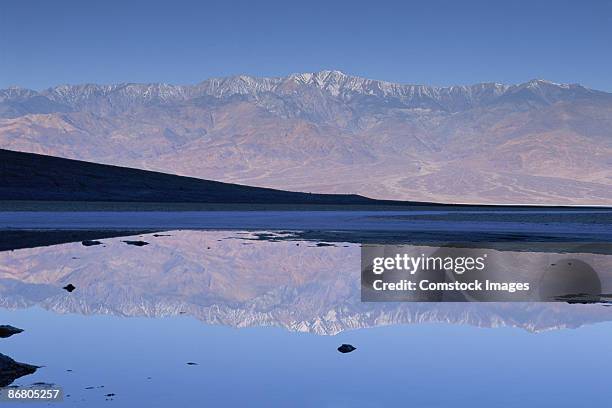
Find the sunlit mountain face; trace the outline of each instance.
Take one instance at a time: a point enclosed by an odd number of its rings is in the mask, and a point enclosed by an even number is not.
[[[0,252],[0,306],[11,309],[39,306],[57,313],[102,314],[155,317],[185,315],[194,317],[206,323],[236,327],[279,326],[289,330],[331,335],[353,329],[413,323],[442,322],[488,327],[512,326],[534,331],[575,327],[612,319],[612,309],[601,304],[531,303],[363,303],[360,298],[360,244],[334,241],[322,246],[311,240],[302,240],[289,233],[176,230],[130,236],[106,237],[96,240]],[[551,252],[549,246],[540,252],[535,242],[529,251],[495,251],[521,275],[537,280],[538,270],[557,259],[567,258],[567,254]],[[609,265],[609,254],[597,254],[592,257],[596,270]],[[602,280],[602,291],[612,292],[612,280]],[[431,252],[433,248],[424,245],[412,247],[418,252]],[[62,288],[69,283],[77,287],[71,293]]]
[[[422,85],[405,85],[355,77],[334,70],[272,78],[244,76],[210,79],[196,85],[180,86],[162,84],[64,85],[38,92],[19,88],[0,89],[0,148],[18,150],[127,166],[250,185],[311,192],[357,193],[375,198],[474,203],[612,204],[610,161],[612,153],[612,94],[571,85],[535,80],[516,85],[490,83],[440,88]]]

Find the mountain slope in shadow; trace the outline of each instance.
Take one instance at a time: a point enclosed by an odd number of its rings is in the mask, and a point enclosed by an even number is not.
[[[173,175],[157,172],[101,164],[37,154],[18,152],[0,149],[0,200],[96,201],[153,202],[175,203],[182,202],[207,203],[293,204],[354,205],[401,205],[424,204],[408,202],[376,200],[357,195],[325,194],[313,194],[247,186]]]

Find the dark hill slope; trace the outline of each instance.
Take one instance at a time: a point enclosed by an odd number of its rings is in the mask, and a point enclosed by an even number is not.
[[[94,201],[162,202],[225,203],[282,204],[325,204],[330,205],[413,204],[406,202],[373,200],[359,195],[318,194],[294,192],[232,184],[123,167],[113,166],[43,155],[5,150],[0,149],[0,200]]]

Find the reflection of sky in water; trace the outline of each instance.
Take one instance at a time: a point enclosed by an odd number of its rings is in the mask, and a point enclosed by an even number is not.
[[[538,304],[364,304],[359,301],[359,247],[353,244],[317,248],[313,242],[243,240],[249,236],[238,232],[172,231],[170,237],[140,236],[151,244],[140,248],[122,243],[126,238],[101,239],[104,245],[89,247],[74,243],[0,253],[0,323],[24,328],[25,332],[0,341],[2,352],[17,360],[45,366],[35,374],[15,381],[23,386],[40,380],[60,384],[70,396],[65,403],[88,407],[112,403],[116,406],[194,406],[201,400],[203,406],[376,406],[406,403],[416,406],[516,406],[537,405],[574,406],[583,402],[604,403],[607,385],[604,375],[612,349],[608,338],[612,309],[598,305]],[[358,350],[346,356],[335,350],[343,342],[354,344]],[[67,282],[75,283],[77,290],[70,294],[60,289]],[[104,401],[104,393],[118,394],[114,401]],[[548,330],[565,327],[581,327],[577,330]],[[101,385],[105,388],[84,390]]]
[[[223,326],[206,325],[187,317],[159,319],[132,318],[126,319],[108,316],[57,315],[37,310],[0,311],[1,320],[26,328],[26,332],[3,341],[3,351],[19,360],[35,362],[47,366],[33,375],[16,380],[19,385],[44,380],[62,385],[70,396],[64,404],[90,407],[107,406],[103,395],[109,392],[117,393],[113,406],[382,406],[393,406],[399,403],[411,406],[509,406],[581,406],[585,401],[605,407],[609,396],[609,381],[604,374],[609,368],[612,344],[609,340],[610,323],[587,326],[577,330],[563,330],[534,334],[518,329],[484,329],[467,326],[433,324],[392,326],[346,332],[336,336],[319,336],[271,328],[236,329]],[[343,342],[349,342],[359,347],[354,353],[342,355],[335,348]],[[86,386],[105,385],[103,389],[85,390]],[[187,366],[188,361],[198,362],[197,366]]]

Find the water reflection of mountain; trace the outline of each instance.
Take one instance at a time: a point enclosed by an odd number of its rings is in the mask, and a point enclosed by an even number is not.
[[[61,313],[108,314],[123,316],[167,316],[183,314],[194,316],[204,322],[238,327],[261,326],[281,326],[291,330],[333,335],[344,330],[391,324],[445,322],[490,327],[514,326],[533,331],[579,326],[590,323],[612,320],[612,308],[595,305],[508,303],[360,303],[360,252],[357,244],[340,244],[320,247],[309,241],[268,241],[244,239],[253,237],[251,233],[213,231],[174,231],[162,235],[149,234],[131,238],[102,238],[102,245],[84,247],[80,242],[0,253],[0,306],[7,308],[20,308],[36,305]],[[141,247],[125,244],[125,239],[138,239],[151,243]],[[60,288],[69,282],[78,288],[70,294]]]

